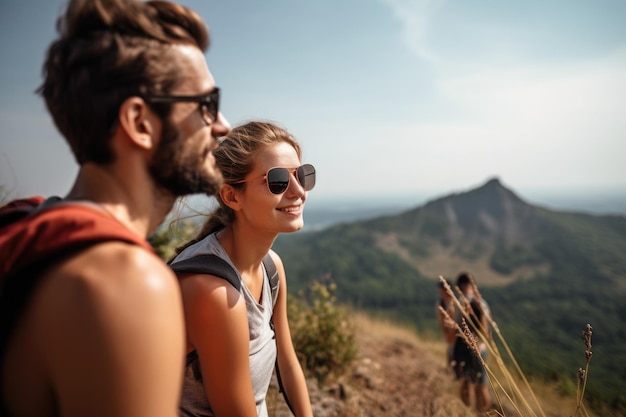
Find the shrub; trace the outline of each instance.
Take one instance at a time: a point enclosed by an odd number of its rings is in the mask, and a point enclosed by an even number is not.
[[[324,284],[316,281],[311,285],[309,298],[310,302],[306,301],[304,294],[300,292],[298,298],[291,298],[288,306],[289,312],[290,328],[295,349],[306,374],[314,377],[321,385],[330,377],[335,377],[344,373],[356,356],[357,350],[354,327],[348,318],[348,311],[336,304],[336,298],[333,294],[337,287],[334,283]]]
[[[189,221],[180,221],[167,226],[163,226],[156,230],[148,239],[148,241],[162,259],[167,262],[175,256],[177,248],[191,239],[197,234],[196,225]]]

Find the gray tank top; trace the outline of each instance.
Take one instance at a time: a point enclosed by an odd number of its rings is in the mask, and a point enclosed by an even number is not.
[[[258,417],[268,417],[265,399],[276,360],[276,347],[274,331],[271,325],[271,319],[278,292],[278,284],[273,290],[269,284],[267,273],[264,267],[264,277],[261,300],[261,304],[257,302],[246,286],[238,271],[237,275],[240,285],[240,291],[246,303],[250,337],[249,348],[250,370]],[[195,350],[187,355],[182,396],[179,412],[181,416],[214,417],[213,413],[204,390],[197,354]],[[188,247],[179,254],[170,264],[176,269],[175,264],[184,260],[203,255],[216,255],[225,261],[236,271],[228,255],[217,239],[215,234],[211,234],[200,241]]]

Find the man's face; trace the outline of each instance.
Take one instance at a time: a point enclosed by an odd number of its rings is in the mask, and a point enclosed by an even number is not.
[[[217,137],[226,135],[231,128],[220,112],[217,119],[209,124],[203,119],[198,103],[190,102],[172,103],[172,110],[168,119],[162,121],[161,132],[158,144],[149,165],[149,172],[158,186],[177,196],[198,193],[213,195],[218,191],[223,181],[221,173],[217,167],[212,152],[218,146]],[[182,83],[170,94],[192,96],[206,94],[215,88],[215,83],[207,67],[203,53],[197,48],[183,45],[173,47],[176,58],[180,63]]]
[[[223,179],[220,171],[215,165],[215,161],[210,153],[213,148],[208,145],[201,147],[193,141],[188,141],[176,126],[170,120],[164,120],[161,135],[158,145],[149,166],[149,171],[156,184],[175,196],[182,196],[190,194],[201,193],[212,195],[219,191]]]

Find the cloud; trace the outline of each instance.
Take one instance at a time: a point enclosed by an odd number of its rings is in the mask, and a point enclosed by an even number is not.
[[[562,118],[571,117],[589,120],[590,116],[599,116],[613,124],[622,119],[621,115],[625,98],[626,84],[626,46],[609,55],[595,60],[557,65],[545,65],[537,63],[521,67],[501,68],[485,67],[461,76],[440,76],[437,81],[440,92],[450,101],[467,113],[480,118],[498,119],[504,122],[550,122],[550,118]]]
[[[399,165],[409,164],[409,155],[414,155],[419,164],[413,164],[415,173],[427,171],[441,175],[438,180],[453,178],[448,166],[462,167],[468,165],[479,178],[494,175],[503,175],[518,183],[529,184],[559,185],[572,182],[583,185],[622,184],[626,175],[626,169],[621,160],[626,151],[626,144],[623,138],[626,127],[623,112],[626,104],[626,47],[615,53],[597,60],[569,65],[547,67],[539,65],[523,68],[487,69],[463,76],[451,77],[441,76],[437,81],[438,90],[455,110],[446,121],[437,123],[421,123],[396,127],[393,137],[401,139],[397,146],[416,150],[399,155]]]
[[[386,194],[425,189],[457,190],[481,183],[490,177],[497,176],[512,186],[543,187],[583,187],[624,185],[626,167],[621,160],[626,153],[626,121],[623,116],[626,98],[626,46],[606,56],[583,62],[555,65],[529,64],[523,67],[495,68],[486,66],[464,75],[438,75],[435,82],[437,93],[446,104],[448,112],[425,122],[395,121],[369,128],[326,126],[327,131],[342,137],[332,145],[334,158],[325,157],[319,172],[334,173],[343,172],[346,166],[358,168],[358,181],[339,175],[322,182],[327,191],[349,190],[355,193],[376,189]],[[317,159],[323,155],[310,155]]]
[[[429,29],[431,19],[436,12],[442,7],[444,0],[382,0],[390,9],[392,13],[403,25],[403,39],[407,48],[419,58],[426,62],[434,65],[439,62],[439,58],[435,52],[429,46],[426,39]]]
[[[498,175],[513,184],[559,186],[564,184],[595,185],[624,184],[626,168],[621,160],[626,151],[626,142],[623,138],[626,127],[623,111],[626,105],[626,44],[600,57],[588,58],[574,55],[531,59],[532,52],[541,51],[540,34],[507,31],[505,40],[492,37],[507,26],[505,22],[478,19],[489,19],[488,14],[479,13],[463,18],[457,9],[443,1],[382,0],[402,25],[403,41],[408,50],[432,67],[433,93],[440,110],[432,120],[397,124],[384,129],[387,135],[394,138],[394,168],[400,178],[425,180],[431,186],[460,187],[479,182],[490,176]],[[434,34],[440,35],[454,30],[461,34],[469,27],[484,29],[490,36],[474,38],[474,42],[432,43]],[[515,22],[515,17],[499,15],[500,18]],[[555,15],[553,25],[560,24]],[[458,50],[459,45],[465,46],[467,50]],[[552,36],[551,31],[542,36]]]

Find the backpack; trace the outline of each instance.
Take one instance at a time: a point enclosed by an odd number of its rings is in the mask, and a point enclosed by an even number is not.
[[[228,262],[214,254],[204,254],[188,258],[170,265],[170,266],[177,274],[186,272],[208,274],[216,276],[226,280],[230,284],[239,292],[241,289],[241,283],[238,274],[235,270]],[[268,252],[262,260],[264,266],[267,273],[268,279],[272,293],[277,288],[279,281],[278,271],[274,262]],[[287,397],[281,378],[277,358],[275,364],[275,372],[279,386],[279,390],[282,394],[288,407],[295,416],[295,413]],[[197,353],[195,350],[187,355],[186,362],[186,367],[195,362],[197,365]],[[202,377],[199,367],[194,367],[193,371],[196,379],[200,380]],[[273,327],[273,323],[271,320],[269,324]]]
[[[15,200],[0,208],[0,372],[8,344],[13,330],[45,269],[80,251],[96,244],[108,241],[121,241],[137,245],[152,253],[156,253],[146,240],[137,235],[109,214],[91,206],[87,203],[68,203],[57,197],[52,197],[46,200],[42,197],[32,197],[27,199]],[[2,396],[0,394],[0,413],[4,412]]]

